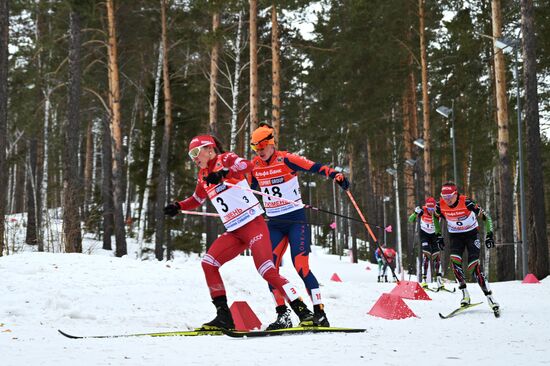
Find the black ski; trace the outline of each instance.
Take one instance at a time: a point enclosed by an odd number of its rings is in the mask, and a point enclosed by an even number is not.
[[[291,335],[298,335],[320,333],[361,333],[366,332],[366,329],[352,328],[328,327],[294,327],[292,328],[287,328],[275,330],[253,331],[222,330],[224,334],[235,338],[260,337],[274,336]]]
[[[57,331],[62,335],[68,338],[74,339],[97,338],[115,338],[138,337],[158,337],[181,336],[206,336],[204,335],[219,336],[224,334],[219,330],[211,330],[199,328],[194,330],[162,332],[146,333],[114,334],[116,335],[98,335],[78,336],[72,335],[60,330]]]
[[[482,304],[484,302],[478,302],[480,303],[475,303],[467,305],[462,306],[454,310],[450,313],[448,315],[444,315],[440,313],[439,312],[439,316],[443,319],[447,319],[457,315],[469,309],[478,305]]]

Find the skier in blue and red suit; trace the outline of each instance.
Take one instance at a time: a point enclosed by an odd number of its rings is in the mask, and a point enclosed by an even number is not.
[[[253,178],[252,187],[270,195],[272,197],[262,196],[266,215],[273,219],[268,221],[268,225],[273,252],[273,260],[277,269],[280,267],[282,258],[289,244],[293,263],[297,272],[304,282],[314,306],[314,324],[322,326],[329,326],[329,322],[325,313],[318,282],[316,278],[309,268],[309,257],[311,241],[311,234],[306,222],[306,216],[302,201],[297,172],[302,171],[316,173],[335,180],[340,187],[346,191],[349,187],[349,183],[344,175],[325,165],[311,161],[301,156],[284,151],[278,151],[274,144],[274,130],[268,125],[263,123],[252,133],[251,147],[257,153],[253,160]],[[285,298],[279,290],[270,286],[276,302],[277,319],[266,329],[279,329],[292,327],[290,312],[285,304]],[[279,197],[285,200],[279,200],[273,197]]]

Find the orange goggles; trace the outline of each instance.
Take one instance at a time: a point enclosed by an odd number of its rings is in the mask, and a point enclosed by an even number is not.
[[[251,145],[252,150],[256,151],[265,149],[270,143],[273,138],[273,134],[271,134],[257,142],[251,142],[250,147]]]

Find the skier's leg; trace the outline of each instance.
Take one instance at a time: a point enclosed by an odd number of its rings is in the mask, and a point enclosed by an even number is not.
[[[290,225],[288,234],[290,245],[292,259],[295,269],[303,281],[311,298],[314,309],[315,320],[318,325],[325,326],[330,326],[330,325],[325,313],[318,281],[309,267],[309,254],[311,250],[311,238],[309,228],[304,222],[306,221],[305,213],[301,212],[297,218],[299,223],[295,223]]]
[[[228,304],[224,284],[219,272],[219,268],[228,261],[234,258],[243,251],[245,247],[238,237],[234,234],[230,232],[226,232],[216,239],[212,244],[207,253],[203,258],[201,263],[212,299],[217,311],[216,317],[210,322],[203,324],[203,328],[215,329],[219,328],[230,329],[234,329],[234,324]]]
[[[465,247],[465,242],[463,239],[463,233],[459,234],[450,234],[449,236],[451,247],[451,256],[450,256],[452,268],[457,282],[459,283],[459,288],[462,292],[463,298],[462,296],[461,304],[462,306],[470,304],[470,297],[467,288],[462,264],[464,263],[462,257]]]
[[[279,228],[278,224],[268,224],[270,240],[272,248],[273,258],[273,262],[277,271],[278,271],[282,261],[283,256],[287,249],[288,245],[288,239],[284,232]],[[286,308],[285,303],[285,297],[279,290],[275,288],[271,285],[269,285],[269,288],[272,293],[277,307],[279,312],[282,312],[282,307]]]
[[[288,280],[279,274],[274,265],[272,259],[271,243],[270,243],[268,230],[264,220],[261,216],[246,225],[246,232],[240,233],[242,239],[249,245],[254,261],[256,267],[261,276],[272,286],[283,294],[288,301],[291,307],[300,319],[301,323],[309,322],[311,325],[313,318],[313,314],[302,301],[295,286],[288,282]]]

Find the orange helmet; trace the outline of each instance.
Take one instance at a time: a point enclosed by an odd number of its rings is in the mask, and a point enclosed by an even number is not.
[[[267,147],[267,145],[274,145],[274,131],[272,127],[264,123],[262,123],[259,128],[253,131],[251,138],[251,147],[254,151],[261,150]]]

